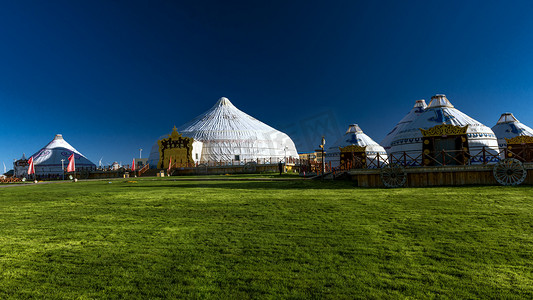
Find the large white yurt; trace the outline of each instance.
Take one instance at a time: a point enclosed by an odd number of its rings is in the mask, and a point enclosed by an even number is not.
[[[344,162],[341,156],[341,152],[345,149],[352,152],[356,151],[360,151],[364,152],[364,156],[363,156],[366,167],[377,167],[377,157],[379,153],[380,164],[386,163],[387,155],[385,149],[363,132],[357,124],[351,124],[348,128],[343,137],[337,140],[332,146],[327,148],[326,153],[326,163],[331,163],[331,167],[337,167]],[[352,149],[347,149],[351,146],[357,146]]]
[[[498,140],[498,144],[500,148],[505,148],[507,145],[506,138],[509,139],[513,138],[517,136],[529,136],[533,137],[533,129],[520,122],[512,113],[503,113],[495,126],[492,127],[492,130],[495,134]]]
[[[424,99],[420,100],[416,100],[414,107],[410,110],[408,114],[403,117],[397,124],[387,135],[380,144],[383,146],[386,151],[390,151],[392,142],[398,133],[401,131],[421,114],[427,106],[425,100]]]
[[[468,151],[471,162],[480,162],[482,156],[481,152],[484,148],[486,152],[490,153],[489,157],[485,157],[486,160],[497,160],[496,156],[498,152],[498,145],[496,137],[492,130],[478,121],[461,112],[452,105],[445,95],[440,94],[432,97],[431,101],[422,114],[417,118],[398,132],[391,144],[391,148],[389,154],[394,157],[390,161],[394,163],[397,158],[404,155],[406,163],[416,165],[421,163],[420,158],[423,151],[427,154],[436,156],[437,152],[447,151],[451,153],[460,149]],[[426,137],[430,137],[433,139],[425,141]]]
[[[298,154],[294,143],[289,136],[252,117],[238,109],[227,98],[221,97],[212,108],[177,129],[178,133],[202,143],[200,162],[226,162],[241,163],[258,160],[276,163],[287,158],[298,158]],[[156,142],[151,150],[148,162],[151,166],[156,166],[159,159],[159,147]]]
[[[69,162],[68,159],[74,152],[76,171],[87,170],[92,170],[96,169],[96,165],[91,162],[82,154],[73,147],[66,141],[63,138],[62,134],[57,134],[53,140],[36,153],[32,155],[34,162],[35,172],[37,176],[58,175],[62,175],[63,171],[62,167],[66,168]]]

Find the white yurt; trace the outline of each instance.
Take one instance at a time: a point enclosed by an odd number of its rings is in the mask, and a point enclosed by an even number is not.
[[[417,165],[421,163],[420,158],[424,147],[423,143],[430,143],[424,141],[423,132],[429,136],[438,137],[433,150],[427,149],[430,152],[440,152],[445,149],[451,152],[457,150],[456,145],[456,141],[447,139],[462,133],[464,137],[462,149],[468,150],[470,156],[471,162],[478,162],[482,160],[480,152],[484,149],[492,155],[484,159],[489,160],[498,160],[494,157],[498,152],[498,145],[496,137],[493,131],[488,127],[476,120],[463,113],[454,107],[445,95],[440,94],[432,97],[431,101],[424,111],[413,121],[399,131],[391,143],[391,148],[389,152],[392,163],[404,154],[407,164]]]
[[[336,141],[332,146],[327,148],[326,153],[326,163],[331,163],[331,167],[337,167],[343,162],[341,156],[341,149],[350,146],[355,146],[364,152],[366,167],[377,167],[377,157],[379,153],[380,165],[386,162],[387,155],[384,148],[363,132],[357,124],[351,124],[348,128],[343,137]]]
[[[517,136],[533,136],[533,129],[520,122],[512,113],[503,113],[495,126],[492,127],[492,130],[495,134],[498,140],[498,144],[500,148],[505,148],[507,145],[506,138],[509,139],[513,138]]]
[[[63,138],[62,134],[57,134],[53,140],[36,153],[32,155],[34,162],[35,172],[37,176],[58,175],[62,175],[63,171],[62,167],[66,168],[69,162],[68,159],[74,152],[76,171],[87,170],[92,170],[96,169],[96,165],[91,162],[82,154],[73,147],[66,141]]]
[[[397,124],[387,135],[381,142],[380,144],[384,147],[386,151],[390,151],[392,142],[398,133],[401,131],[421,114],[427,106],[425,100],[423,99],[421,100],[416,100],[414,107],[410,110],[408,114],[403,117]]]
[[[200,162],[238,162],[242,163],[258,159],[274,163],[282,161],[287,157],[297,159],[298,154],[294,143],[288,135],[275,129],[243,112],[236,107],[226,98],[222,96],[212,108],[177,129],[178,133],[202,143]],[[159,151],[157,141],[152,148],[148,162],[152,166],[156,166],[159,159]]]

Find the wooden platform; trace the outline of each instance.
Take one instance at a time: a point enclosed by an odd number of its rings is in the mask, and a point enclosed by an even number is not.
[[[493,165],[475,165],[473,166],[452,166],[430,167],[422,167],[404,168],[407,175],[407,180],[404,187],[448,186],[475,185],[499,185],[493,175]],[[347,172],[351,179],[360,187],[385,187],[380,177],[381,169],[358,169],[356,170],[351,170]],[[533,163],[525,163],[524,166],[528,173],[526,178],[523,184],[533,184]]]

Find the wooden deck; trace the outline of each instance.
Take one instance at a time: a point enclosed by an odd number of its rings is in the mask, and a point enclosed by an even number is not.
[[[494,165],[474,165],[472,166],[452,166],[430,167],[422,167],[404,168],[408,178],[404,187],[448,186],[475,185],[499,185],[493,175],[493,169]],[[360,187],[385,187],[380,177],[381,169],[356,169],[347,171],[352,180]],[[533,163],[525,163],[524,166],[527,171],[527,176],[525,180],[522,184],[533,184]]]

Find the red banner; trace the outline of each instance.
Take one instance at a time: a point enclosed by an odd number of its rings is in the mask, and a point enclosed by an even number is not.
[[[75,158],[73,153],[68,159],[69,161],[69,163],[67,167],[67,172],[75,172]]]
[[[27,170],[28,175],[32,174],[36,174],[35,173],[33,158],[32,156],[28,161],[29,166],[28,168],[28,172]]]

